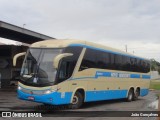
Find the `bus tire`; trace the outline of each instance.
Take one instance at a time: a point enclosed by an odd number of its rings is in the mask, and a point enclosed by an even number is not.
[[[81,107],[83,103],[83,97],[81,93],[77,91],[74,95],[72,101],[72,102],[69,106],[69,108],[73,109],[77,109]]]
[[[132,89],[130,89],[128,93],[127,100],[129,102],[131,102],[133,100],[134,96],[134,90]]]
[[[137,88],[134,94],[133,100],[137,100],[139,95],[140,95],[140,90]]]

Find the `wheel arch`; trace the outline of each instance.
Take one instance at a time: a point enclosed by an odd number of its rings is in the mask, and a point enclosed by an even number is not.
[[[127,99],[128,95],[128,94],[130,90],[131,89],[132,89],[134,93],[135,89],[135,87],[134,86],[130,86],[128,89],[126,96]]]
[[[136,93],[137,88],[139,90],[139,94],[140,96],[140,91],[141,89],[138,85],[135,90]]]
[[[83,96],[83,102],[84,102],[86,97],[85,88],[83,87],[78,87],[73,91],[70,102],[71,103],[74,95],[78,90]]]

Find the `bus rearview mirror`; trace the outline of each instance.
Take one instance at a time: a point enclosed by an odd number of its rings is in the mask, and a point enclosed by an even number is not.
[[[64,54],[60,54],[55,57],[53,61],[53,67],[57,69],[59,64],[59,62],[62,58],[72,56],[74,55],[71,53],[62,53]]]
[[[20,56],[23,56],[27,53],[25,52],[21,52],[23,53],[19,53],[14,56],[13,61],[13,66],[16,66],[17,60]]]

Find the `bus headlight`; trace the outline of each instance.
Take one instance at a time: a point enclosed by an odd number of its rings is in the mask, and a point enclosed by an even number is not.
[[[43,94],[49,94],[53,91],[49,90],[47,90],[43,92],[45,93]]]
[[[18,86],[18,90],[22,90],[22,87]]]
[[[44,94],[50,94],[50,93],[58,91],[60,89],[55,88],[57,89],[53,89],[44,91]]]

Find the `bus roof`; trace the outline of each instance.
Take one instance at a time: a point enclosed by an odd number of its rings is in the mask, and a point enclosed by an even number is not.
[[[127,53],[121,50],[118,50],[118,49],[107,46],[102,45],[95,43],[82,40],[70,39],[53,39],[49,40],[46,40],[34,43],[29,47],[36,48],[63,48],[69,46],[82,46],[90,48],[97,49],[104,51],[106,51],[117,54],[121,54],[127,56],[129,56],[135,58],[145,59],[146,58],[139,57],[129,53]],[[147,58],[146,60],[148,60]]]

